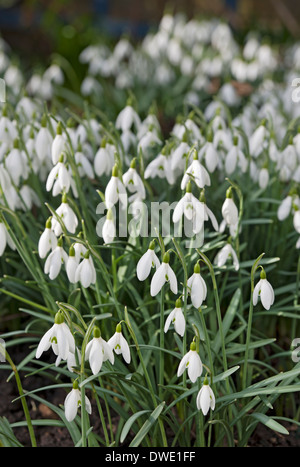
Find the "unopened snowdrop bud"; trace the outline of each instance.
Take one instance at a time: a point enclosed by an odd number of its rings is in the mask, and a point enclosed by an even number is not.
[[[165,334],[168,331],[172,323],[174,326],[174,328],[177,333],[178,334],[183,337],[185,330],[186,324],[184,316],[182,309],[182,304],[181,299],[177,299],[175,305],[175,307],[168,316],[165,323],[164,330]]]
[[[36,358],[38,359],[41,357],[42,353],[46,351],[51,347],[54,353],[57,357],[56,364],[57,364],[62,360],[66,360],[68,356],[69,352],[75,353],[75,341],[73,336],[68,326],[64,321],[64,316],[62,312],[58,311],[55,316],[54,324],[43,336],[37,348],[36,353]]]
[[[156,296],[160,291],[163,286],[166,282],[169,282],[171,290],[176,295],[178,291],[177,279],[175,274],[173,270],[169,264],[170,257],[168,252],[164,254],[162,263],[157,269],[152,278],[150,290],[151,296]]]
[[[114,145],[107,142],[106,138],[103,138],[100,147],[95,155],[94,162],[94,169],[97,176],[105,175],[109,175],[113,168],[115,160],[114,161],[114,156],[116,149]]]
[[[190,294],[192,303],[194,307],[198,309],[206,298],[207,294],[207,288],[206,284],[204,280],[200,274],[200,267],[199,263],[197,263],[194,268],[194,272],[192,276],[188,279],[187,283],[188,291]]]
[[[75,380],[73,384],[73,387],[71,391],[66,397],[64,403],[64,405],[65,415],[68,422],[72,422],[75,418],[77,414],[78,408],[82,406],[81,397],[81,390],[79,389],[77,380]],[[92,413],[92,409],[91,404],[87,396],[85,396],[85,409],[89,415],[90,414]]]
[[[84,288],[87,288],[96,283],[96,272],[92,258],[89,251],[87,251],[84,257],[84,258],[79,265],[76,270],[75,277],[75,282],[79,281]]]
[[[68,257],[67,253],[63,250],[62,243],[62,239],[60,238],[57,243],[57,245],[49,255],[46,260],[45,264],[44,269],[45,274],[49,274],[49,279],[54,280],[59,274],[63,263],[67,265]]]
[[[67,148],[66,141],[62,133],[62,127],[60,121],[57,125],[56,131],[56,135],[53,140],[51,148],[51,152],[52,162],[55,166],[57,164],[59,160],[62,153],[65,154]]]
[[[259,172],[258,180],[259,184],[259,187],[262,189],[266,189],[268,185],[269,181],[269,172],[267,168],[265,167],[263,167]]]
[[[199,355],[196,350],[196,345],[194,341],[190,344],[190,350],[184,356],[181,360],[178,368],[177,375],[179,378],[187,368],[188,375],[192,383],[196,382],[197,378],[201,376],[203,370],[203,366]]]
[[[102,232],[102,236],[105,244],[108,244],[113,242],[116,235],[116,231],[115,224],[113,216],[113,213],[111,209],[109,209],[106,216],[106,219],[103,225]]]
[[[213,143],[213,136],[212,134],[208,136],[207,143],[205,144],[204,151],[205,163],[207,168],[210,173],[213,173],[217,167],[219,161],[219,157],[216,149]]]
[[[137,265],[137,276],[140,281],[144,281],[149,275],[151,271],[152,268],[156,268],[156,269],[160,266],[160,262],[154,250],[155,246],[155,241],[152,241],[149,246],[148,250],[146,252],[140,259]]]
[[[198,393],[196,400],[196,403],[198,410],[201,410],[204,416],[208,414],[209,409],[214,410],[215,408],[215,397],[213,392],[208,383],[207,377],[206,376],[202,387]]]
[[[13,143],[13,148],[9,152],[5,159],[5,166],[11,177],[13,181],[16,185],[19,185],[21,179],[26,180],[28,176],[29,172],[28,161],[27,163],[26,155],[23,150],[21,150],[20,146],[20,142],[18,138],[16,138]]]
[[[52,217],[51,217],[46,221],[45,228],[39,240],[38,247],[39,256],[41,259],[45,258],[50,250],[54,251],[54,247],[55,249],[57,245],[57,238],[55,234],[52,229]]]
[[[107,360],[109,360],[111,364],[114,364],[114,356],[113,352],[111,348],[105,340],[101,337],[101,333],[99,328],[95,325],[93,332],[93,337],[91,341],[87,344],[85,354],[85,360],[89,360],[90,367],[93,373],[94,374],[98,374],[100,371],[103,363]]]
[[[62,201],[61,205],[57,208],[55,212],[59,219],[54,217],[52,221],[52,227],[54,232],[56,236],[60,236],[63,232],[61,222],[62,222],[65,227],[71,234],[75,233],[78,225],[78,221],[77,217],[72,208],[68,205],[66,194],[63,194]]]
[[[237,271],[239,270],[239,261],[237,255],[232,246],[230,243],[227,243],[217,254],[214,261],[217,266],[220,267],[224,266],[229,258],[232,258],[233,262],[234,269]]]
[[[7,243],[13,251],[14,250],[16,249],[14,242],[9,234],[7,229],[4,223],[0,220],[0,256],[2,256],[6,248]]]
[[[271,306],[274,302],[275,296],[273,288],[266,278],[266,274],[263,268],[260,274],[260,279],[258,283],[256,285],[253,292],[253,303],[254,307],[256,305],[258,301],[258,297],[260,297],[263,307],[267,310],[269,310]]]
[[[122,206],[126,208],[127,202],[127,195],[125,187],[123,183],[118,176],[118,166],[115,164],[112,170],[112,174],[111,178],[106,187],[105,192],[105,202],[108,209],[112,208],[119,200]]]
[[[116,328],[116,331],[114,335],[108,340],[108,344],[117,355],[122,355],[125,361],[125,362],[129,364],[131,360],[130,349],[128,344],[122,333],[121,324],[119,323]]]
[[[286,219],[289,215],[292,208],[293,198],[290,194],[284,198],[281,202],[278,208],[277,212],[277,216],[280,221],[282,221]]]
[[[228,187],[226,194],[226,198],[222,206],[222,215],[225,221],[228,226],[233,226],[237,225],[238,221],[238,210],[234,202],[232,192],[232,187]]]

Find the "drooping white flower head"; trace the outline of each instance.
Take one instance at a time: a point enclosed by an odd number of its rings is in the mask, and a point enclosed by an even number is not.
[[[239,261],[237,255],[235,251],[230,243],[227,243],[217,254],[214,261],[217,266],[220,267],[224,266],[229,258],[232,258],[235,271],[239,270]]]
[[[186,170],[181,182],[181,190],[185,189],[190,179],[193,179],[197,186],[202,189],[206,186],[210,186],[211,184],[210,176],[208,172],[204,166],[200,162],[196,151],[194,151],[193,161]]]
[[[239,167],[242,173],[246,172],[248,166],[248,162],[244,153],[239,147],[238,144],[238,138],[234,136],[233,140],[233,144],[231,148],[229,150],[225,158],[225,170],[228,175],[231,175],[236,169],[236,167]]]
[[[54,251],[54,247],[55,249],[57,245],[57,238],[55,234],[52,229],[52,217],[50,217],[46,222],[45,229],[41,235],[39,240],[38,247],[39,256],[41,259],[45,258],[50,250]]]
[[[137,276],[140,281],[144,281],[149,275],[151,271],[151,269],[155,267],[156,269],[160,266],[160,262],[154,250],[155,246],[155,242],[153,240],[150,244],[148,249],[140,259],[137,265]]]
[[[99,373],[101,369],[103,363],[107,360],[109,360],[111,364],[114,364],[114,356],[112,348],[108,344],[101,336],[100,330],[96,325],[93,332],[93,337],[91,341],[87,344],[85,354],[85,360],[89,360],[90,367],[94,375]]]
[[[115,333],[107,342],[107,343],[117,355],[122,355],[125,361],[125,362],[129,364],[131,360],[130,349],[128,344],[122,333],[121,328],[121,324],[119,323],[116,328],[116,332]]]
[[[106,138],[103,138],[100,147],[95,155],[94,162],[94,169],[97,176],[102,176],[103,174],[108,175],[110,174],[114,166],[115,162],[115,153],[116,149],[115,146],[107,141]]]
[[[41,127],[38,132],[35,138],[35,149],[37,156],[40,161],[51,160],[51,151],[53,140],[53,138],[51,134],[49,129],[47,127],[47,121],[46,116],[43,116],[41,123]]]
[[[79,281],[84,288],[87,288],[96,283],[96,272],[92,258],[89,251],[87,251],[84,257],[84,258],[78,266],[75,273],[75,282]]]
[[[105,222],[104,222],[102,230],[102,237],[104,241],[105,245],[113,242],[116,235],[116,231],[115,222],[113,217],[113,213],[111,209],[108,209]]]
[[[194,272],[187,282],[188,292],[190,294],[192,303],[194,307],[198,309],[206,298],[207,294],[207,287],[205,282],[200,273],[200,267],[199,263],[197,263],[194,268]]]
[[[162,263],[157,269],[152,278],[150,290],[151,296],[156,296],[167,281],[168,283],[169,281],[171,290],[176,295],[178,291],[177,279],[175,274],[173,270],[169,264],[170,257],[168,252],[164,254]]]
[[[198,410],[201,410],[204,416],[208,414],[209,409],[214,410],[215,408],[215,396],[211,388],[208,383],[207,378],[205,378],[203,385],[198,393],[196,400],[196,403]]]
[[[136,198],[143,199],[145,199],[146,195],[144,184],[141,178],[136,169],[136,168],[135,158],[131,163],[129,168],[124,174],[122,178],[123,180],[123,184],[132,195],[129,199],[129,201],[132,201]]]
[[[62,239],[60,238],[57,243],[57,245],[49,255],[46,260],[44,267],[44,272],[45,274],[49,274],[49,279],[54,280],[59,274],[63,263],[67,264],[68,259],[68,255],[67,254],[64,250],[62,246]]]
[[[222,215],[224,220],[229,227],[236,227],[238,223],[239,217],[238,208],[237,208],[233,199],[232,192],[232,187],[229,187],[226,192],[226,198],[222,206]]]
[[[64,404],[65,415],[68,422],[72,422],[75,418],[77,414],[78,408],[82,406],[81,400],[82,394],[81,396],[81,391],[78,387],[78,383],[76,379],[73,384],[73,388],[72,389],[68,394],[65,399]],[[90,401],[86,395],[85,398],[85,409],[89,415],[90,414],[92,413],[92,409]]]
[[[76,215],[73,210],[68,203],[65,193],[62,198],[62,202],[60,206],[55,211],[58,218],[53,217],[52,222],[52,228],[56,236],[60,236],[63,231],[61,223],[64,225],[68,232],[75,234],[78,224],[78,220]]]
[[[8,153],[6,157],[4,162],[6,169],[14,183],[18,186],[21,179],[26,180],[29,174],[29,167],[26,154],[20,147],[20,142],[18,138],[16,138],[13,143],[13,147]]]
[[[157,177],[162,179],[166,179],[170,185],[174,184],[175,180],[174,173],[171,167],[171,158],[166,152],[166,148],[163,148],[161,151],[147,166],[144,173],[144,179],[153,178]]]
[[[256,285],[253,292],[253,305],[255,306],[258,302],[258,298],[260,297],[261,302],[263,306],[266,310],[269,310],[272,305],[273,305],[275,297],[274,291],[272,286],[268,281],[266,278],[266,274],[264,270],[264,269],[261,270],[259,282]]]
[[[186,324],[184,316],[182,309],[182,304],[180,299],[177,299],[176,302],[175,307],[168,316],[165,322],[164,330],[165,334],[169,329],[172,323],[174,326],[175,330],[182,338],[185,332]]]
[[[108,209],[112,208],[119,200],[124,209],[127,205],[127,195],[125,187],[123,183],[118,176],[118,169],[117,165],[114,165],[111,178],[106,187],[105,192],[105,202]]]
[[[250,137],[249,140],[249,151],[251,156],[255,158],[259,157],[258,156],[262,151],[264,147],[264,145],[268,132],[265,121],[264,121],[260,123],[260,124],[254,131]]]
[[[172,219],[175,224],[180,221],[183,215],[188,221],[192,221],[194,217],[195,218],[200,218],[200,223],[204,221],[205,215],[204,211],[204,207],[197,198],[193,195],[191,182],[189,181],[186,187],[186,192],[184,195],[176,205],[173,214]]]
[[[116,128],[119,129],[123,132],[125,132],[135,127],[136,130],[138,130],[141,123],[140,117],[139,116],[129,101],[126,106],[121,110],[117,117],[116,122]]]
[[[52,195],[55,196],[63,192],[67,193],[69,190],[72,182],[71,179],[71,173],[68,169],[63,161],[64,157],[65,156],[61,155],[57,163],[51,170],[48,175],[46,183],[46,189],[48,192],[52,189]]]
[[[177,373],[177,376],[180,377],[187,368],[188,375],[192,383],[196,383],[197,378],[201,376],[203,370],[203,366],[199,355],[196,350],[196,345],[194,341],[190,344],[190,350],[184,355],[180,362]]]
[[[76,271],[79,264],[79,260],[76,256],[74,245],[71,245],[70,249],[69,250],[69,254],[67,262],[65,268],[66,266],[66,271],[69,282],[75,284],[76,282],[76,278],[75,280],[76,275]]]
[[[62,129],[61,122],[58,122],[56,130],[56,134],[53,140],[51,148],[51,154],[52,162],[55,166],[58,163],[62,153],[66,155],[67,147],[67,143],[65,138],[62,133]]]
[[[63,313],[60,311],[58,311],[55,316],[54,324],[43,336],[37,348],[36,353],[36,358],[38,359],[41,357],[42,353],[46,351],[51,347],[54,353],[57,357],[56,364],[58,365],[61,360],[67,360],[69,352],[75,353],[75,341],[73,336],[67,324],[65,323]]]

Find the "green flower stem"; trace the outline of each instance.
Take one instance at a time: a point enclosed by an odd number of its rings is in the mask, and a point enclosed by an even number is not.
[[[162,400],[163,393],[164,375],[164,294],[164,287],[162,287],[161,291],[160,312],[160,351],[159,372],[159,396]]]
[[[255,273],[259,265],[259,261],[260,261],[264,254],[263,252],[256,260],[253,265],[251,271],[251,287],[250,302],[249,309],[248,322],[246,340],[245,353],[244,362],[244,366],[242,376],[242,386],[244,390],[247,386],[247,375],[248,367],[249,349],[251,338],[252,325],[253,317],[253,299],[254,283],[254,279]]]
[[[5,350],[0,342],[0,353],[4,356],[5,356],[6,361],[8,361],[13,371],[18,389],[19,394],[21,398],[21,401],[25,417],[28,428],[29,433],[32,447],[37,447],[37,445],[32,423],[29,411],[24,392],[22,386],[21,380],[17,369],[6,349]]]

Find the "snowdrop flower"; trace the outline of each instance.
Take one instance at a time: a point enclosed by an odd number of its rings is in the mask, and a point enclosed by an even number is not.
[[[62,198],[62,202],[60,206],[55,211],[58,218],[53,217],[52,222],[52,228],[54,232],[57,237],[61,235],[63,231],[61,221],[67,230],[67,231],[73,234],[75,233],[78,225],[78,220],[76,215],[72,209],[67,202],[65,193]]]
[[[215,397],[213,392],[208,383],[207,377],[206,377],[203,383],[202,387],[198,393],[196,400],[196,403],[198,410],[201,410],[204,416],[208,414],[209,409],[214,410],[215,406]]]
[[[297,207],[296,210],[294,207],[295,211],[293,217],[293,225],[297,233],[300,233],[300,211]]]
[[[89,361],[90,367],[94,375],[99,373],[101,369],[103,363],[107,360],[109,360],[111,364],[114,364],[114,356],[113,351],[106,341],[101,337],[101,333],[99,328],[96,325],[93,331],[93,339],[87,344],[85,354],[85,359]]]
[[[54,353],[57,357],[56,364],[57,364],[62,360],[66,360],[68,356],[69,352],[75,353],[75,341],[73,336],[68,326],[64,321],[64,317],[62,312],[58,311],[55,316],[54,323],[52,327],[44,334],[37,348],[36,353],[36,358],[38,359],[41,357],[42,353],[46,351],[51,347]]]
[[[249,151],[251,155],[255,158],[257,158],[260,153],[261,153],[264,146],[265,140],[266,142],[266,137],[268,133],[266,128],[265,121],[263,121],[252,134],[249,139]]]
[[[151,269],[155,267],[156,269],[160,267],[160,262],[157,256],[154,251],[155,246],[155,242],[153,241],[152,241],[149,246],[148,250],[146,252],[140,259],[137,265],[137,276],[140,281],[144,281],[149,275],[151,271]]]
[[[82,177],[86,176],[91,179],[95,178],[94,177],[94,171],[92,165],[86,155],[83,154],[81,144],[79,144],[77,150],[74,155],[74,157],[78,170],[79,176]]]
[[[219,230],[218,222],[215,215],[214,214],[211,209],[207,206],[206,202],[205,193],[204,189],[203,189],[200,194],[200,199],[199,197],[200,204],[200,208],[197,209],[194,214],[193,225],[193,231],[196,235],[197,234],[202,231],[204,234],[204,222],[210,220],[215,231]]]
[[[46,116],[43,116],[41,123],[41,127],[37,134],[35,138],[35,150],[39,160],[43,161],[47,159],[51,159],[51,151],[53,140],[53,138],[48,128],[47,127],[47,121]]]
[[[238,209],[237,208],[234,202],[232,192],[232,187],[229,187],[226,192],[226,198],[222,206],[222,214],[223,218],[227,225],[227,226],[236,227],[238,223],[239,217]]]
[[[107,341],[107,343],[117,355],[123,354],[122,355],[126,363],[129,364],[131,360],[130,349],[128,344],[122,333],[121,328],[121,324],[119,323],[116,327],[116,331],[114,335]]]
[[[204,166],[200,162],[197,154],[195,150],[192,162],[186,170],[181,182],[181,190],[185,189],[187,184],[191,178],[195,182],[198,187],[202,189],[206,186],[210,186],[211,184],[210,176],[208,172]]]
[[[134,158],[132,162],[131,161],[130,167],[124,174],[122,178],[124,186],[126,187],[129,192],[133,194],[129,199],[129,201],[132,201],[137,198],[141,199],[145,199],[146,195],[145,188],[142,180],[136,169],[136,161]]]
[[[263,307],[267,310],[269,310],[271,306],[274,302],[275,297],[273,288],[266,278],[266,274],[263,268],[260,274],[260,279],[258,283],[256,285],[253,292],[253,303],[254,307],[256,305],[258,301],[258,297],[260,297]]]
[[[0,220],[0,256],[2,256],[8,243],[9,247],[13,250],[16,250],[16,247],[4,223]]]
[[[179,169],[179,170],[183,170],[185,166],[186,158],[189,153],[190,149],[190,145],[187,143],[187,139],[186,132],[182,141],[181,141],[179,145],[171,154],[171,166],[172,170]]]
[[[110,174],[114,166],[115,161],[114,156],[116,149],[114,145],[110,143],[103,137],[100,147],[95,155],[94,162],[94,169],[97,176],[102,176],[103,174],[108,175]]]
[[[117,117],[115,124],[117,129],[121,129],[122,133],[123,132],[130,130],[134,125],[136,130],[138,130],[141,123],[140,117],[139,116],[130,103],[128,102],[126,106],[120,112]]]
[[[49,255],[46,260],[44,267],[44,273],[48,275],[49,273],[49,277],[52,281],[53,280],[59,275],[61,269],[62,263],[67,264],[68,258],[68,257],[67,253],[63,250],[62,243],[62,239],[58,239],[57,245]]]
[[[138,155],[142,150],[142,154],[146,156],[147,158],[150,149],[156,146],[158,146],[162,144],[162,142],[157,134],[154,130],[150,128],[145,134],[140,137],[137,147],[137,149]]]
[[[113,213],[111,209],[109,209],[106,216],[106,219],[103,225],[102,232],[102,237],[104,241],[105,245],[113,242],[116,235],[116,231],[115,222],[113,218]]]
[[[64,192],[68,192],[70,188],[71,184],[71,173],[67,168],[63,161],[64,156],[61,155],[59,160],[55,166],[51,170],[48,176],[46,183],[46,190],[49,192],[52,188],[52,195],[55,196]]]
[[[64,404],[65,415],[68,422],[72,422],[75,418],[77,414],[78,408],[82,405],[81,400],[81,391],[78,387],[78,383],[76,379],[73,384],[73,387],[69,394],[67,395],[65,399]],[[85,408],[88,414],[92,414],[92,409],[91,404],[87,396],[85,396]]]
[[[87,251],[84,257],[84,258],[79,265],[76,270],[75,277],[75,282],[80,282],[84,288],[88,288],[91,285],[96,283],[96,272],[92,258],[90,255],[89,251]]]
[[[227,153],[226,157],[225,158],[225,170],[228,175],[232,174],[235,170],[237,166],[238,166],[243,173],[245,173],[248,165],[248,162],[242,150],[239,148],[238,143],[238,138],[234,137],[232,146]]]
[[[18,134],[17,135],[17,130],[13,122],[8,118],[7,113],[7,108],[8,107],[4,106],[2,111],[2,115],[0,119],[0,139],[1,143],[8,147],[12,145],[14,140],[17,138]]]
[[[183,357],[180,362],[177,373],[177,376],[180,377],[187,368],[188,375],[192,383],[196,382],[197,378],[201,376],[203,370],[203,366],[199,355],[196,350],[196,345],[194,341],[190,344],[190,350]]]
[[[19,144],[19,140],[15,139],[13,144],[13,148],[9,152],[5,159],[5,166],[11,177],[13,181],[18,186],[22,177],[24,180],[28,177],[29,171],[29,167],[25,152],[20,149]]]
[[[208,139],[204,146],[201,150],[200,155],[201,153],[201,157],[204,156],[205,162],[206,167],[210,173],[213,173],[217,167],[219,161],[219,157],[216,149],[213,143],[213,139],[212,135],[209,135]]]
[[[169,264],[170,257],[168,252],[164,254],[162,263],[157,269],[152,278],[150,290],[151,296],[156,296],[160,291],[163,286],[166,282],[169,282],[171,290],[176,295],[178,291],[177,279],[175,274],[173,270]]]
[[[206,284],[204,280],[200,274],[200,267],[199,263],[197,263],[194,268],[194,272],[187,282],[188,292],[190,294],[192,303],[195,308],[200,308],[203,302],[206,298],[207,292],[207,288]]]
[[[168,331],[172,323],[174,326],[174,328],[177,333],[178,334],[183,337],[185,330],[186,324],[184,316],[182,309],[182,303],[180,299],[176,299],[175,307],[168,316],[165,323],[164,330],[165,334]]]
[[[76,271],[79,264],[79,260],[76,254],[74,246],[72,244],[69,250],[69,254],[68,259],[66,265],[66,271],[68,278],[69,282],[75,284],[76,282],[75,275],[76,277]]]
[[[267,168],[265,167],[263,167],[259,172],[259,177],[258,179],[260,188],[262,189],[266,189],[267,185],[268,187],[269,179],[269,172]]]
[[[281,202],[278,208],[277,212],[277,216],[280,221],[282,221],[288,217],[292,209],[293,199],[293,198],[292,194],[288,194]]]
[[[171,157],[166,154],[166,148],[163,148],[160,154],[157,155],[156,158],[151,161],[146,168],[144,174],[145,179],[158,177],[162,179],[166,178],[169,184],[173,185],[175,181],[174,174],[171,167]]]
[[[56,131],[56,135],[53,140],[51,148],[51,154],[52,162],[55,166],[57,164],[60,158],[62,153],[65,154],[67,147],[66,141],[63,135],[62,134],[62,127],[60,121],[57,125]]]
[[[38,246],[38,250],[39,256],[41,259],[45,258],[50,250],[52,250],[52,251],[56,248],[57,244],[57,238],[55,234],[52,229],[52,217],[51,217],[46,221],[45,228],[45,229],[41,235],[39,241]]]
[[[123,183],[118,176],[118,169],[117,165],[114,165],[111,178],[106,187],[105,192],[105,202],[108,209],[112,208],[119,200],[123,208],[125,208],[127,204],[127,195],[125,187]]]
[[[239,261],[236,253],[230,243],[227,243],[217,254],[214,261],[217,266],[220,267],[224,266],[229,258],[232,258],[233,262],[234,269],[237,271],[239,270]]]
[[[183,215],[188,221],[192,221],[195,216],[200,217],[203,223],[205,215],[204,212],[204,207],[196,197],[192,193],[192,186],[190,180],[186,187],[186,193],[176,205],[175,210],[174,208],[172,219],[174,223],[179,222]]]

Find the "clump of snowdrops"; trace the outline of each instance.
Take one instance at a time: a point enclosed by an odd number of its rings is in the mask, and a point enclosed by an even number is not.
[[[1,65],[7,85],[7,97],[0,120],[0,178],[1,194],[0,233],[2,313],[16,302],[23,313],[19,329],[2,333],[1,350],[6,361],[5,368],[13,367],[26,419],[10,426],[6,419],[1,418],[1,440],[4,445],[17,445],[17,427],[28,425],[32,446],[36,446],[36,433],[40,424],[67,428],[75,446],[245,446],[259,422],[285,435],[289,434],[280,420],[298,421],[294,395],[299,391],[299,364],[292,360],[291,344],[297,336],[300,232],[299,207],[300,155],[298,106],[292,101],[289,78],[297,72],[299,47],[280,58],[274,49],[250,37],[240,48],[227,25],[185,20],[165,15],[156,34],[148,35],[139,48],[122,39],[112,51],[106,46],[92,46],[82,52],[79,60],[90,65],[74,107],[74,93],[64,93],[64,70],[54,63],[41,75],[33,75],[29,80],[12,64],[3,45]],[[162,114],[177,82],[181,115],[173,115],[173,125],[166,134],[155,106],[148,107],[134,93],[148,85],[150,96],[163,94]],[[211,78],[227,76],[241,82],[250,81],[254,87],[249,97],[242,99],[233,85],[225,80],[215,100],[208,92]],[[127,96],[117,110],[96,106],[92,99],[105,98],[104,84],[114,93],[116,88]],[[29,400],[41,402],[56,413],[56,420],[31,420]],[[57,407],[43,397],[43,391],[65,390],[65,397]],[[25,393],[22,386],[22,375],[39,377],[40,386]],[[284,60],[291,65],[279,83],[272,81],[272,74]],[[28,355],[15,367],[14,347],[19,344],[27,345]],[[282,403],[283,416],[273,408]]]

